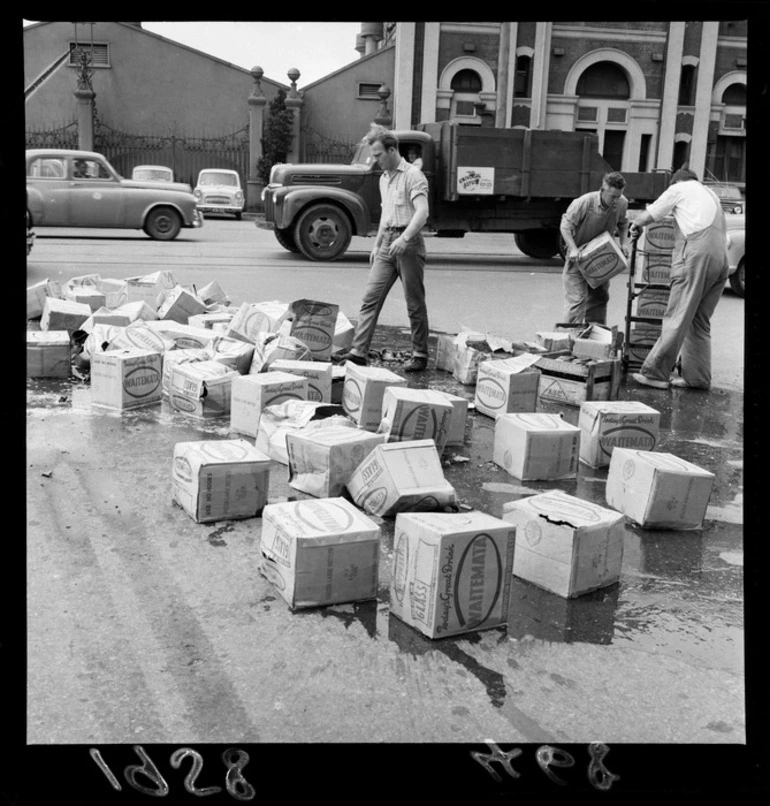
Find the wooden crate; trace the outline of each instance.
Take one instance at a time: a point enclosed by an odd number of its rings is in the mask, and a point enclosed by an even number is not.
[[[541,371],[539,390],[539,398],[543,400],[579,406],[585,401],[596,400],[618,400],[621,371],[621,359],[596,360],[586,364],[555,360],[561,355],[572,355],[568,350],[558,354],[549,354],[540,358],[534,366]]]

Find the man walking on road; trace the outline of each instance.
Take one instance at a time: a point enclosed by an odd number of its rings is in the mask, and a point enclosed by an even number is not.
[[[371,154],[383,170],[380,180],[381,216],[379,228],[370,257],[371,266],[354,338],[349,352],[339,359],[340,363],[347,361],[360,365],[366,365],[369,348],[381,309],[396,279],[402,282],[411,327],[412,345],[412,357],[403,367],[406,372],[425,371],[428,361],[428,319],[423,278],[426,255],[424,240],[421,231],[429,216],[428,197],[428,183],[422,171],[410,164],[400,155],[398,139],[384,127],[374,125],[367,138],[371,148]]]
[[[674,172],[669,188],[634,221],[631,231],[636,235],[643,227],[668,215],[672,215],[675,223],[675,239],[672,255],[670,297],[663,317],[661,334],[638,372],[631,375],[638,383],[659,388],[669,387],[709,389],[711,382],[711,356],[710,319],[722,295],[729,270],[726,242],[726,222],[718,197],[700,182],[696,174],[686,167]],[[681,352],[681,378],[671,378],[671,372]]]
[[[563,275],[563,284],[565,299],[564,321],[571,323],[593,322],[606,325],[606,314],[609,297],[609,280],[595,288],[590,287],[579,270],[577,260],[580,248],[605,231],[614,237],[617,228],[620,247],[627,256],[628,250],[626,241],[628,224],[626,214],[629,203],[623,194],[626,182],[620,173],[612,172],[604,175],[600,190],[587,193],[574,200],[562,216],[560,230],[567,246],[567,253]]]

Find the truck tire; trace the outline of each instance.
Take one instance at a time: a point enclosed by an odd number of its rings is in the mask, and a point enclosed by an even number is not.
[[[515,233],[515,241],[517,246],[524,254],[537,259],[547,259],[559,254],[559,232],[555,229],[534,229]]]
[[[299,249],[294,239],[294,235],[290,229],[283,229],[275,228],[274,231],[275,236],[280,245],[290,252],[298,253]]]
[[[156,207],[150,211],[145,220],[143,229],[147,235],[156,240],[172,240],[176,238],[181,228],[182,222],[180,217],[176,210],[169,207]]]
[[[316,204],[310,206],[300,214],[294,227],[294,239],[299,250],[309,260],[334,260],[341,256],[348,248],[352,235],[350,223],[345,213],[340,209],[330,204]]]

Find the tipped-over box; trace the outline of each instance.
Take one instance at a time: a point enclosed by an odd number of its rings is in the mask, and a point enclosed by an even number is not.
[[[166,292],[179,285],[171,271],[159,271],[147,275],[130,277],[126,279],[126,302],[145,301],[149,307],[156,311],[164,299]]]
[[[254,350],[252,361],[248,372],[253,374],[266,371],[272,367],[273,363],[280,360],[294,360],[307,361],[311,360],[311,354],[307,345],[302,341],[285,333],[260,332],[256,336],[253,344]]]
[[[439,454],[443,451],[448,436],[453,410],[452,405],[441,392],[430,390],[393,386],[385,389],[382,406],[382,419],[376,433],[385,434],[387,442],[409,441],[427,439],[433,439]]]
[[[436,391],[440,394],[452,404],[452,412],[445,447],[454,447],[463,445],[465,440],[465,432],[469,400],[463,397],[439,390]]]
[[[205,350],[197,348],[190,348],[188,349],[174,349],[166,351],[163,355],[162,386],[162,394],[168,394],[171,371],[172,367],[177,364],[204,361],[209,359],[208,355]]]
[[[111,350],[91,355],[91,396],[93,405],[120,410],[131,409],[159,403],[161,399],[162,389],[162,353],[136,348],[121,350]]]
[[[407,387],[407,382],[405,378],[384,368],[360,366],[347,362],[345,366],[345,379],[343,388],[342,405],[347,415],[360,427],[366,430],[376,431],[382,419],[382,404],[386,388],[393,386]]]
[[[191,315],[186,323],[192,327],[211,329],[216,329],[215,326],[221,326],[226,331],[235,314],[235,311],[224,311],[220,312],[209,312]]]
[[[388,443],[377,446],[358,467],[347,484],[347,489],[356,505],[373,515],[388,516],[403,511],[424,511],[435,510],[456,504],[456,492],[445,478],[440,459],[433,440],[418,440],[409,442]]]
[[[71,373],[71,356],[70,335],[66,330],[60,331],[28,331],[26,337],[27,361],[27,378],[69,378]]]
[[[210,359],[238,372],[243,375],[248,373],[253,360],[254,346],[253,344],[219,334],[212,330],[215,334],[214,339],[204,348]]]
[[[146,326],[152,330],[161,334],[167,339],[171,341],[176,349],[205,348],[218,336],[210,329],[204,328],[195,328],[172,319],[146,321]]]
[[[333,366],[331,362],[287,359],[276,359],[270,363],[270,370],[279,371],[300,375],[307,379],[307,400],[331,403],[332,393]]]
[[[513,566],[514,575],[566,598],[571,598],[613,584],[619,580],[622,563],[624,527],[622,516],[613,511],[558,490],[552,490],[503,504],[502,518],[516,526],[516,547]]]
[[[346,426],[330,426],[309,431],[305,430],[290,431],[286,436],[286,445],[289,469],[289,485],[308,494],[321,498],[341,495],[354,471],[376,446],[385,442],[385,436]]]
[[[614,238],[609,233],[605,232],[580,247],[577,262],[578,269],[590,287],[595,288],[628,268],[626,258]]]
[[[62,289],[58,282],[46,279],[27,287],[27,319],[41,318],[44,308],[45,301],[47,297],[62,298]]]
[[[79,329],[82,324],[93,314],[88,304],[51,297],[46,297],[43,305],[43,309],[40,321],[40,330],[65,330],[71,333]]]
[[[320,499],[270,504],[263,509],[259,570],[276,588],[292,609],[321,606],[377,598],[381,528],[342,497]]]
[[[268,501],[270,459],[244,439],[180,442],[175,444],[173,456],[172,497],[197,523],[221,520],[240,519],[256,517]]]
[[[206,311],[206,306],[199,298],[179,285],[166,292],[157,310],[158,319],[170,320],[187,325],[190,317],[195,315],[202,314]]]
[[[171,407],[176,411],[202,419],[225,417],[230,414],[232,385],[233,380],[241,376],[236,372],[213,360],[176,364],[172,366],[169,377],[168,399]]]
[[[138,320],[123,328],[119,328],[110,340],[107,350],[118,350],[134,348],[150,350],[163,353],[174,348],[173,340],[161,332],[151,329],[146,322]]]
[[[580,429],[564,421],[560,414],[535,413],[511,413],[500,415],[495,422],[493,462],[502,467],[511,475],[522,480],[539,480],[576,478],[579,458]]]
[[[661,413],[640,401],[588,401],[581,404],[578,425],[581,431],[580,444],[580,460],[593,468],[608,466],[614,449],[619,447],[650,451],[654,450],[658,440]]]
[[[616,447],[612,453],[606,487],[606,502],[644,528],[685,530],[701,528],[705,516],[715,474],[670,453],[635,450]]]
[[[285,372],[271,371],[254,375],[239,375],[233,379],[231,393],[231,430],[257,438],[260,415],[266,406],[279,404],[290,399],[307,400],[307,379]]]
[[[534,412],[537,406],[540,372],[533,366],[539,359],[537,355],[523,355],[508,359],[488,360],[479,363],[475,391],[475,406],[477,411],[491,417],[510,412]]]
[[[227,336],[254,343],[259,333],[270,332],[276,332],[289,313],[289,305],[278,300],[258,303],[244,303],[238,308],[229,324]]]
[[[305,343],[309,348],[313,360],[320,361],[328,361],[331,355],[339,306],[336,304],[306,299],[292,301],[289,307],[291,320],[290,335]]]
[[[507,624],[514,552],[515,529],[508,523],[482,512],[470,511],[463,513],[398,513],[395,523],[394,556],[389,612],[432,638],[443,637]]]

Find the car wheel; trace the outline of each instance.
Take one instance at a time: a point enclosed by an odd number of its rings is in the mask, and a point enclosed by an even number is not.
[[[734,273],[730,276],[729,280],[731,288],[738,296],[745,297],[745,276],[744,271],[745,265],[745,257],[739,263]]]
[[[242,212],[234,212],[235,220],[239,221],[242,220]]]
[[[345,213],[335,206],[326,204],[316,204],[308,208],[300,215],[294,228],[294,238],[300,252],[309,260],[335,260],[345,252],[349,245],[352,235],[350,224]]]
[[[547,259],[556,256],[559,252],[559,232],[555,229],[534,229],[515,233],[515,242],[520,251],[531,257],[539,259]]]
[[[290,229],[283,229],[275,228],[274,231],[275,236],[280,245],[290,252],[297,253],[300,251],[297,245],[292,232]]]
[[[145,221],[144,230],[151,238],[158,240],[173,240],[178,234],[181,228],[182,222],[178,213],[171,208],[165,207],[158,207],[150,211]]]

